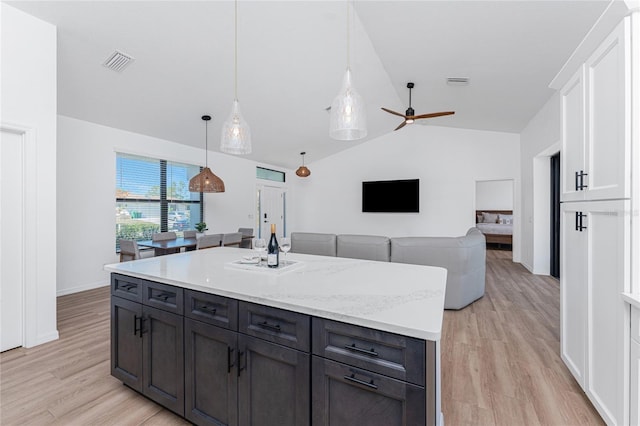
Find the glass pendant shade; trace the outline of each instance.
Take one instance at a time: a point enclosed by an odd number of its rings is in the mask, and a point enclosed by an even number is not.
[[[223,181],[211,171],[209,167],[205,167],[201,172],[192,178],[189,182],[189,191],[193,192],[214,193],[225,192],[225,186]]]
[[[239,103],[236,98],[233,103],[231,114],[225,123],[223,124],[220,150],[225,153],[238,155],[239,154],[250,154],[252,151],[250,127],[240,114]]]
[[[357,140],[366,137],[367,133],[367,127],[365,111],[363,100],[353,87],[351,73],[349,67],[345,74],[342,87],[340,91],[331,104],[330,117],[330,127],[329,134],[331,138],[338,140]]]

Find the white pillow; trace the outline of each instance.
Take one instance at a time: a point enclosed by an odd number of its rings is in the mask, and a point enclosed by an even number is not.
[[[497,223],[498,221],[498,214],[491,213],[487,212],[482,212],[483,218],[483,223]]]
[[[513,224],[513,215],[499,214],[498,215],[498,223],[503,224]]]

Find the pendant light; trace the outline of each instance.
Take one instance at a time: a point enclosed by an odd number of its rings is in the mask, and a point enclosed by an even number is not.
[[[307,152],[301,152],[302,160],[302,166],[299,167],[295,172],[297,176],[302,177],[308,177],[311,173],[311,172],[304,164],[304,156]]]
[[[252,152],[250,127],[241,115],[239,105],[237,93],[238,67],[237,55],[238,48],[237,25],[237,18],[238,2],[235,0],[235,39],[234,62],[234,99],[230,116],[223,124],[220,150],[225,153],[240,155],[245,154],[249,154]]]
[[[223,181],[211,171],[208,165],[208,122],[212,119],[208,114],[201,117],[204,122],[205,120],[205,168],[198,174],[189,181],[189,191],[193,192],[214,193],[225,192],[225,186]]]
[[[329,134],[331,138],[338,140],[357,140],[363,138],[367,135],[367,127],[364,102],[353,86],[350,65],[350,14],[349,1],[347,1],[347,68],[340,91],[331,104],[330,117],[330,125]]]

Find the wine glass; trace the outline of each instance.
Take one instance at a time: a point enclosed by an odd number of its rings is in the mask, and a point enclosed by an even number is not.
[[[283,237],[280,241],[280,249],[285,253],[285,257],[283,263],[285,265],[287,264],[286,257],[291,248],[291,242],[290,238],[286,237]]]
[[[253,242],[253,247],[256,252],[258,252],[259,259],[258,266],[261,266],[262,257],[262,253],[266,252],[267,247],[265,239],[261,238],[255,238]]]

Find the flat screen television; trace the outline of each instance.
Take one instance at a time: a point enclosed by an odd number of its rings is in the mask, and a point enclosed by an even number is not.
[[[411,179],[409,180],[371,181],[362,182],[362,212],[366,212],[381,213],[385,212],[394,213],[419,213],[419,179]]]

